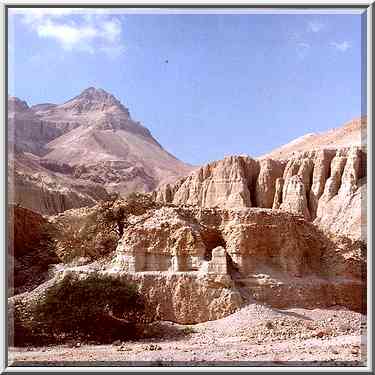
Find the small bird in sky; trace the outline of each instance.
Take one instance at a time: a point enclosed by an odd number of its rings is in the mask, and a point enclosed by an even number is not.
[[[165,59],[165,63],[168,63],[170,61],[166,60]]]

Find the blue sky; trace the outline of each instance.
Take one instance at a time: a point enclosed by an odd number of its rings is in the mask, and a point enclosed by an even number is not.
[[[143,123],[167,150],[182,160],[194,164],[202,164],[232,154],[246,154],[258,156],[307,133],[322,131],[339,126],[353,118],[361,115],[361,60],[362,49],[361,16],[358,12],[351,14],[325,13],[285,14],[279,13],[247,14],[127,14],[102,10],[84,12],[66,8],[52,10],[40,9],[10,10],[9,27],[9,93],[27,101],[31,105],[44,102],[63,103],[90,86],[103,88],[116,96],[128,107],[133,118]]]

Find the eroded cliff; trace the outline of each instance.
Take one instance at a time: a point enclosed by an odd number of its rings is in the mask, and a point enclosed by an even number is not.
[[[363,229],[360,224],[364,221],[364,208],[362,202],[365,193],[366,173],[366,150],[359,147],[344,148],[304,152],[296,155],[288,161],[282,161],[267,159],[257,160],[244,156],[232,156],[206,165],[174,185],[166,185],[153,194],[156,201],[181,205],[196,205],[202,207],[245,208],[253,207],[270,208],[296,213],[311,221],[337,233],[364,240]]]
[[[190,324],[222,318],[232,313],[246,303],[264,303],[277,308],[296,307],[312,308],[339,305],[358,311],[365,311],[366,259],[365,246],[362,242],[324,233],[317,226],[298,215],[280,210],[258,208],[228,209],[173,206],[153,202],[150,196],[145,196],[142,201],[136,200],[130,204],[121,200],[92,208],[70,210],[56,216],[49,221],[57,230],[55,237],[56,252],[61,259],[69,259],[69,263],[55,267],[56,277],[20,298],[26,300],[35,299],[52,284],[62,281],[61,272],[72,272],[84,275],[95,270],[136,285],[156,313],[158,319]],[[111,238],[111,250],[102,251],[103,239],[111,233],[115,234]]]

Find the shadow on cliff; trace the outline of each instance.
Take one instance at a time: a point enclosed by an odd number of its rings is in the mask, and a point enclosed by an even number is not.
[[[258,262],[250,272],[240,272],[239,268],[228,254],[227,261],[228,271],[236,287],[244,301],[244,305],[254,304],[261,304],[274,309],[281,309],[302,308],[306,309],[327,308],[338,310],[345,308],[364,314],[367,312],[367,276],[366,261],[367,247],[364,242],[343,236],[334,235],[323,231],[309,222],[309,232],[302,237],[306,246],[304,251],[298,259],[297,268],[301,271],[297,274],[290,273],[287,269],[280,267],[281,262],[289,262],[282,253],[278,255],[280,260],[266,263]],[[294,313],[284,311],[285,315]]]

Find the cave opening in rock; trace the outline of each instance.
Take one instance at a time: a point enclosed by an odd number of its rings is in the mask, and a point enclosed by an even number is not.
[[[212,259],[212,250],[219,246],[226,248],[226,243],[221,233],[221,232],[216,229],[209,229],[202,234],[202,239],[204,243],[205,247],[205,249],[204,260],[209,261]]]
[[[238,265],[234,262],[231,256],[227,253],[226,254],[226,258],[228,270],[228,272],[232,279],[237,279],[241,276]]]
[[[251,178],[248,183],[248,187],[247,185],[249,191],[251,203],[250,203],[249,207],[256,207],[261,206],[260,202],[257,202],[256,195],[257,197],[256,190],[256,186],[257,178]]]

